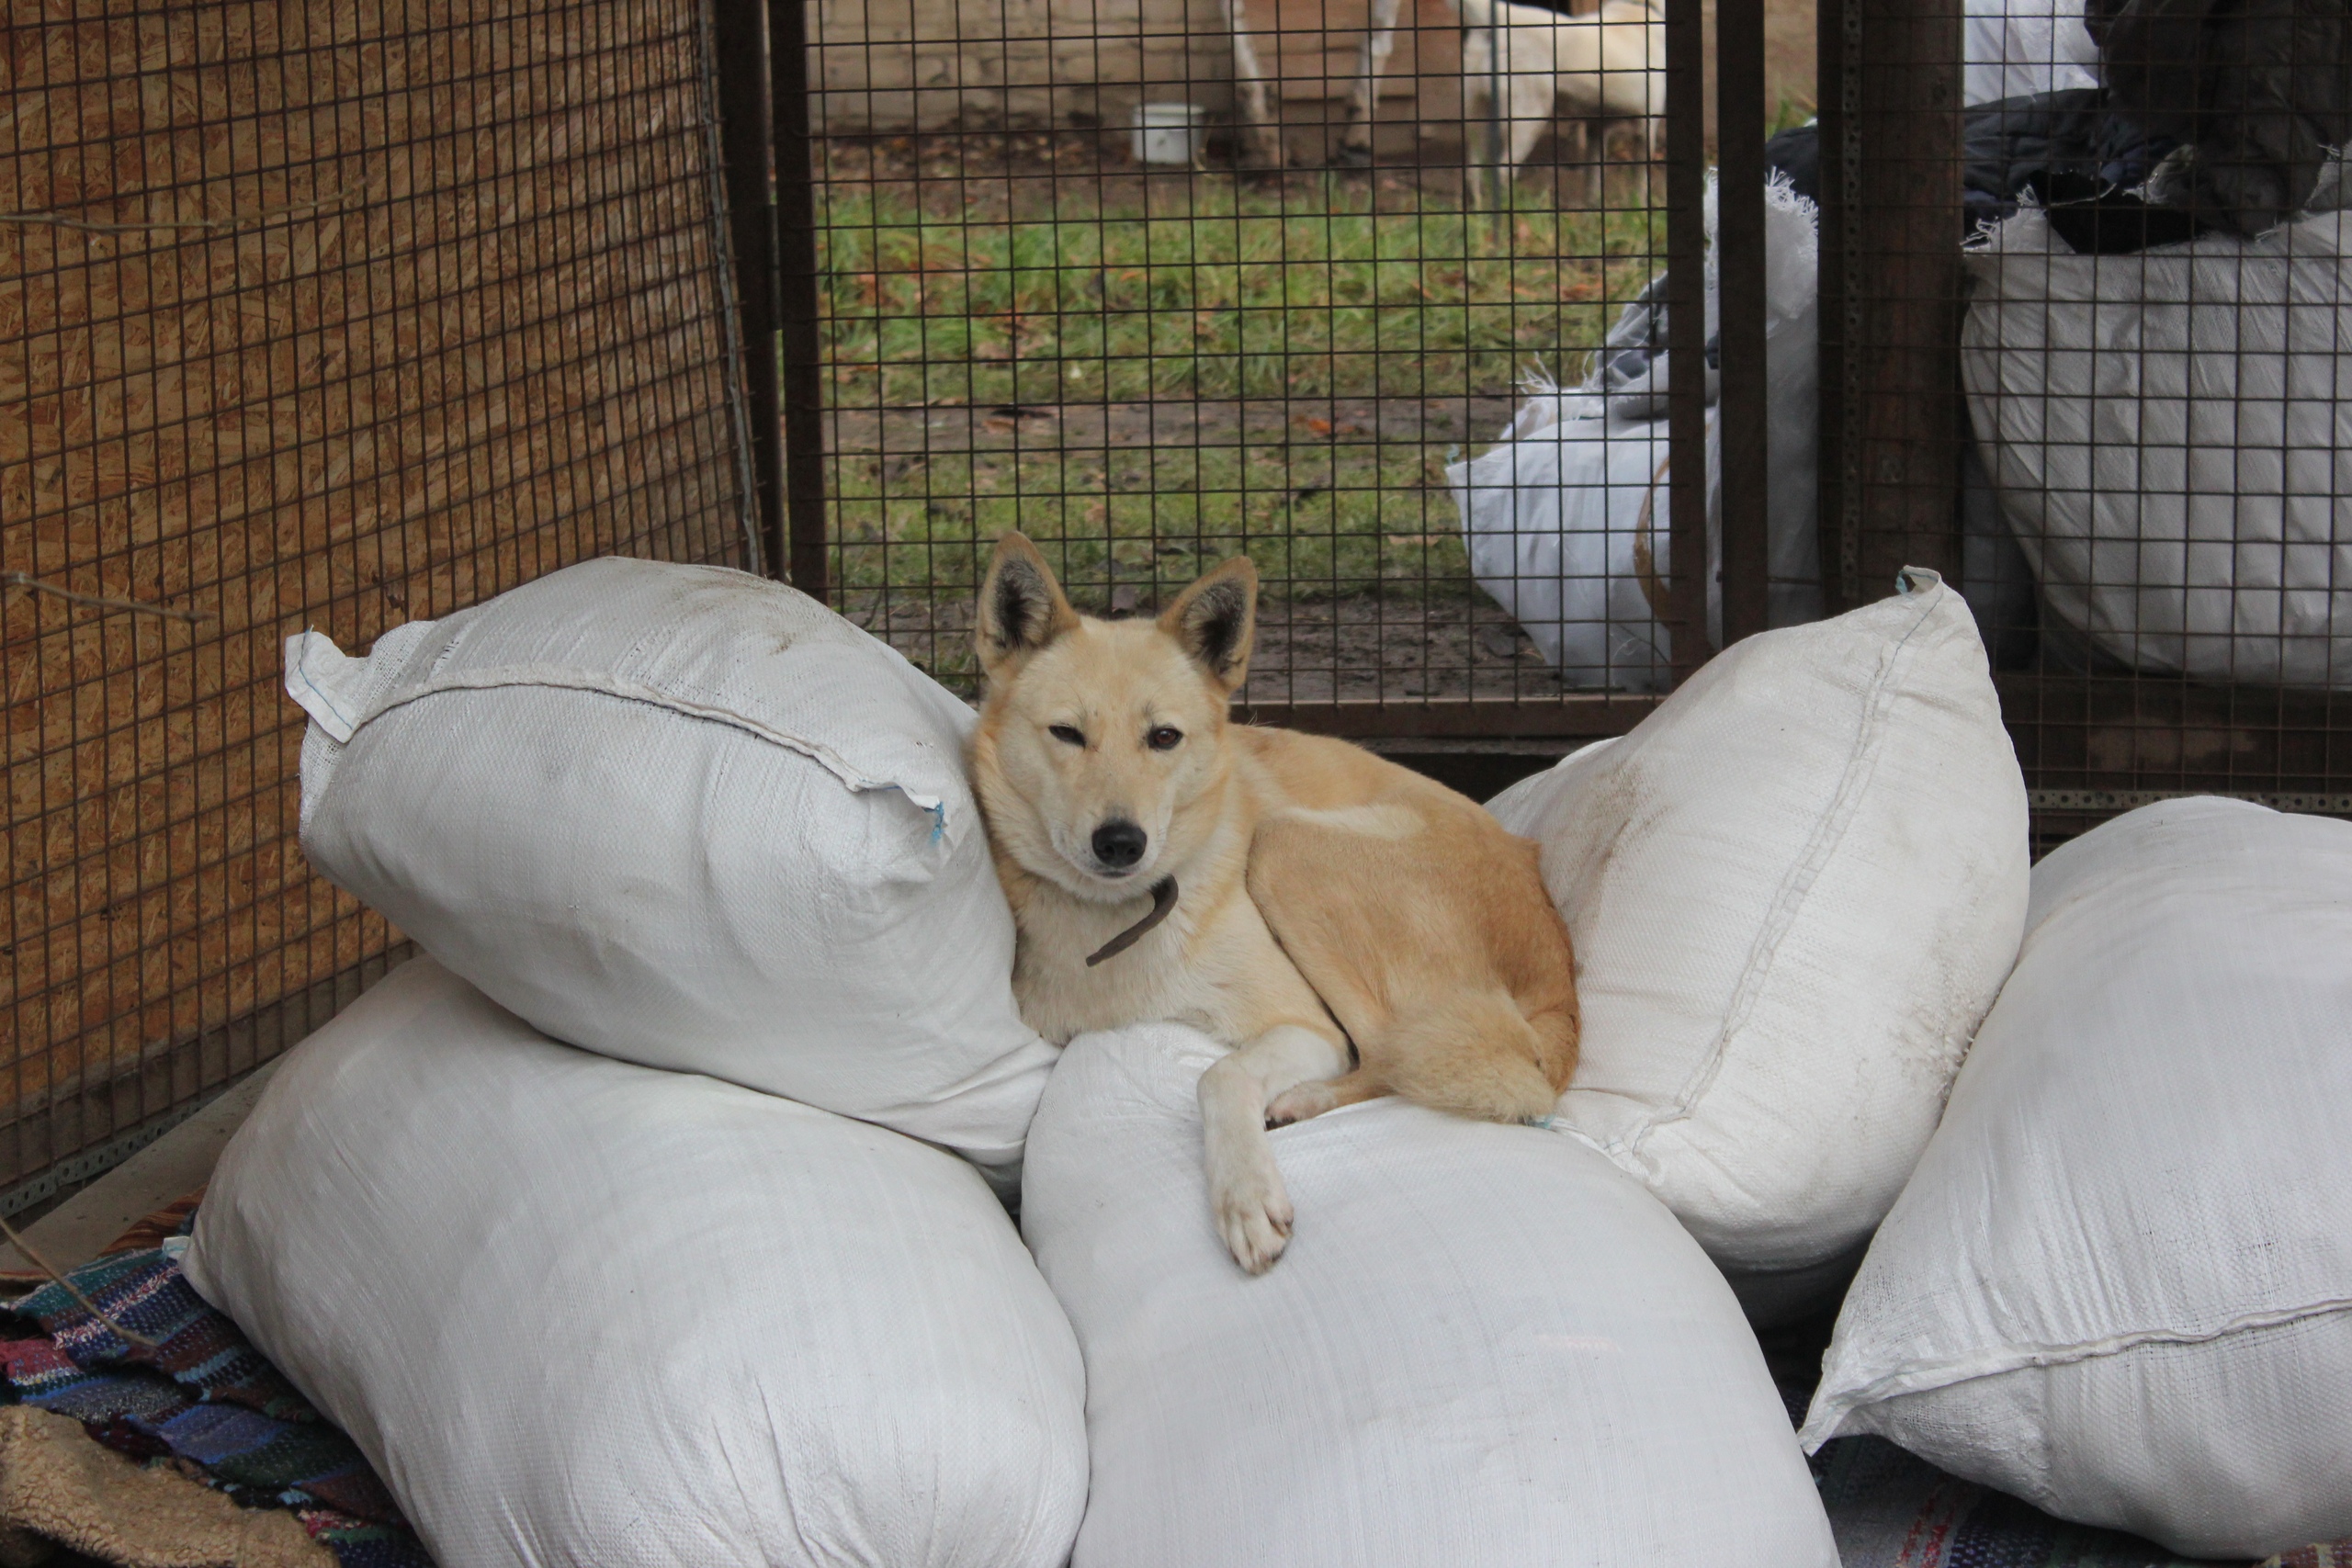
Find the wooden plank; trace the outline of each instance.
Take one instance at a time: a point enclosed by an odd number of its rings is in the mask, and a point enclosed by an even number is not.
[[[1266,7],[1273,38],[1271,62],[1278,97],[1286,102],[1340,101],[1351,92],[1370,14],[1369,0],[1275,0]],[[1444,0],[1410,0],[1399,7],[1394,50],[1380,83],[1381,100],[1419,100],[1417,118],[1429,118],[1446,113],[1459,92],[1453,85],[1460,71],[1459,18]]]
[[[2201,790],[2324,795],[2352,791],[2352,694],[2203,685],[2165,678],[2007,673],[1996,676],[2006,718],[2030,785],[2042,789],[2116,791]]]
[[[1234,720],[1361,739],[1391,739],[1603,737],[1625,733],[1654,709],[1660,698],[1592,694],[1544,702],[1476,701],[1385,704],[1371,701],[1236,706]]]
[[[222,1149],[250,1113],[280,1064],[274,1060],[245,1077],[177,1127],[26,1229],[26,1243],[50,1265],[67,1271],[92,1260],[139,1221],[207,1185]],[[0,1270],[30,1270],[40,1267],[13,1246],[0,1242]]]

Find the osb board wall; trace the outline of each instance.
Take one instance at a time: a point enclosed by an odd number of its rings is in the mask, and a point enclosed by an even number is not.
[[[1153,97],[1191,101],[1224,113],[1232,107],[1232,51],[1220,0],[812,0],[809,15],[817,129],[837,133],[1089,122],[1122,126],[1132,105]],[[1261,58],[1285,101],[1334,101],[1349,92],[1368,14],[1368,0],[1246,0],[1246,14],[1260,36]],[[1417,74],[1451,78],[1458,70],[1457,19],[1444,0],[1423,0],[1400,7],[1398,43],[1382,86],[1384,98],[1413,97]]]
[[[307,872],[296,841],[300,716],[279,690],[282,638],[311,626],[356,649],[404,619],[440,615],[572,560],[608,552],[742,563],[743,465],[703,14],[675,0],[254,0],[164,6],[133,0],[10,0],[0,57],[0,570],[87,596],[139,600],[202,620],[130,613],[0,585],[0,682],[6,694],[6,902],[0,957],[0,1186],[149,1121],[288,1041],[398,934]]]
[[[1296,103],[1343,99],[1353,88],[1370,10],[1368,0],[1254,0],[1255,11],[1277,42],[1269,64],[1283,99]],[[1460,55],[1458,13],[1446,0],[1399,0],[1393,50],[1380,81],[1381,100],[1410,100],[1430,117],[1458,118]]]
[[[812,119],[819,130],[837,133],[941,129],[962,125],[1045,125],[1087,117],[1122,121],[1129,106],[1148,97],[1176,97],[1222,109],[1230,106],[1231,54],[1219,0],[810,0]]]

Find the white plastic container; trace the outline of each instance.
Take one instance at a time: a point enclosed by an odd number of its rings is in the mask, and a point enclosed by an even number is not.
[[[1134,159],[1144,164],[1190,166],[1198,164],[1205,143],[1205,107],[1187,103],[1138,103],[1132,114],[1132,143]]]

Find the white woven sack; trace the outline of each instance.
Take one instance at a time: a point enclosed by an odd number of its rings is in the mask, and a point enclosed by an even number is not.
[[[1836,1568],[1828,1525],[1754,1338],[1718,1274],[1660,1206],[1601,1158],[1539,1130],[1466,1122],[1390,1099],[1351,1107],[1271,1134],[1298,1215],[1295,1240],[1271,1273],[1254,1279],[1237,1269],[1209,1221],[1194,1089],[1216,1044],[1182,1025],[1153,1024],[1080,1037],[1066,1050],[1035,1122],[1024,1179],[1023,1229],[1086,1353],[1091,1486],[1072,1568],[1426,1568],[1552,1563],[1603,1568],[1735,1562],[1746,1568]]]
[[[1665,354],[1630,380],[1597,369],[1582,387],[1567,390],[1539,381],[1488,451],[1446,469],[1474,577],[1522,627],[1568,686],[1645,693],[1671,683],[1671,637],[1651,599],[1669,577]],[[1816,533],[1817,211],[1777,173],[1766,186],[1766,340],[1769,405],[1770,625],[1793,625],[1819,618],[1822,607]],[[1720,553],[1720,424],[1710,412],[1708,501],[1711,557]],[[1645,336],[1654,319],[1647,300],[1625,308],[1602,362]],[[1713,240],[1716,208],[1712,182],[1707,195],[1707,313],[1711,336],[1717,310]],[[1710,575],[1709,641],[1720,641],[1721,595]]]
[[[2344,1129],[2352,1113],[2352,825],[2206,797],[2135,810],[2053,852],[2037,869],[2024,951],[1956,1083],[1943,1123],[1874,1242],[1841,1314],[1804,1435],[1811,1444],[1845,1432],[1879,1432],[1949,1471],[2006,1489],[2062,1517],[2130,1529],[2195,1558],[2252,1558],[2352,1534],[2352,1186],[2343,1176]]]
[[[2076,255],[2035,210],[2002,223],[1967,262],[1979,282],[1963,330],[1962,369],[1973,423],[2007,516],[2058,620],[2132,668],[2256,684],[2339,685],[2352,681],[2352,532],[2337,521],[2352,491],[2352,356],[2346,353],[2344,307],[2352,295],[2343,213],[2310,218],[2251,240],[2219,233],[2130,255]]]
[[[1963,9],[1963,104],[1971,106],[2058,90],[2098,86],[2098,49],[2084,24],[2084,0],[1966,0]]]
[[[201,1209],[187,1274],[366,1453],[439,1562],[465,1568],[706,1568],[718,1563],[930,1568],[1060,1568],[1084,1501],[1083,1371],[1068,1325],[980,1176],[953,1156],[889,1132],[698,1076],[640,1068],[549,1042],[427,958],[388,977],[290,1055],[224,1154]]]
[[[311,863],[507,1008],[558,1039],[631,1061],[703,1073],[889,1126],[1002,1168],[1013,1160],[1055,1053],[1020,1021],[1009,985],[1015,933],[964,771],[970,710],[876,639],[792,589],[741,572],[609,558],[571,567],[440,621],[410,623],[383,635],[365,660],[346,659],[316,632],[288,639],[286,684],[312,717],[303,753],[302,845]]]
[[[1576,942],[1583,1028],[1582,1060],[1554,1120],[1650,1186],[1725,1269],[1757,1277],[1743,1291],[1791,1311],[1866,1238],[1897,1194],[1936,1123],[1949,1079],[2015,956],[2028,889],[2026,795],[1972,615],[1960,594],[1915,569],[1901,595],[1821,623],[1755,635],[1713,660],[1624,739],[1581,751],[1498,796],[1490,808],[1510,831],[1542,841],[1544,876]]]
[[[1555,413],[1560,406],[1600,401],[1576,394],[1539,389],[1498,443],[1480,457],[1448,468],[1475,578],[1526,632],[1540,652],[1571,688],[1654,691],[1671,679],[1670,644],[1644,590],[1644,578],[1662,576],[1667,536],[1666,426],[1662,421]]]

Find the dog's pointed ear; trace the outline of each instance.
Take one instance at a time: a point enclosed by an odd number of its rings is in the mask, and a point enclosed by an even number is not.
[[[1191,585],[1158,617],[1159,627],[1175,639],[1227,694],[1239,686],[1246,677],[1253,643],[1258,577],[1254,563],[1245,556],[1225,561]]]
[[[1036,651],[1078,626],[1080,619],[1037,547],[1020,532],[1007,532],[1000,537],[979,595],[976,629],[976,648],[983,670],[991,673],[1008,660]]]

